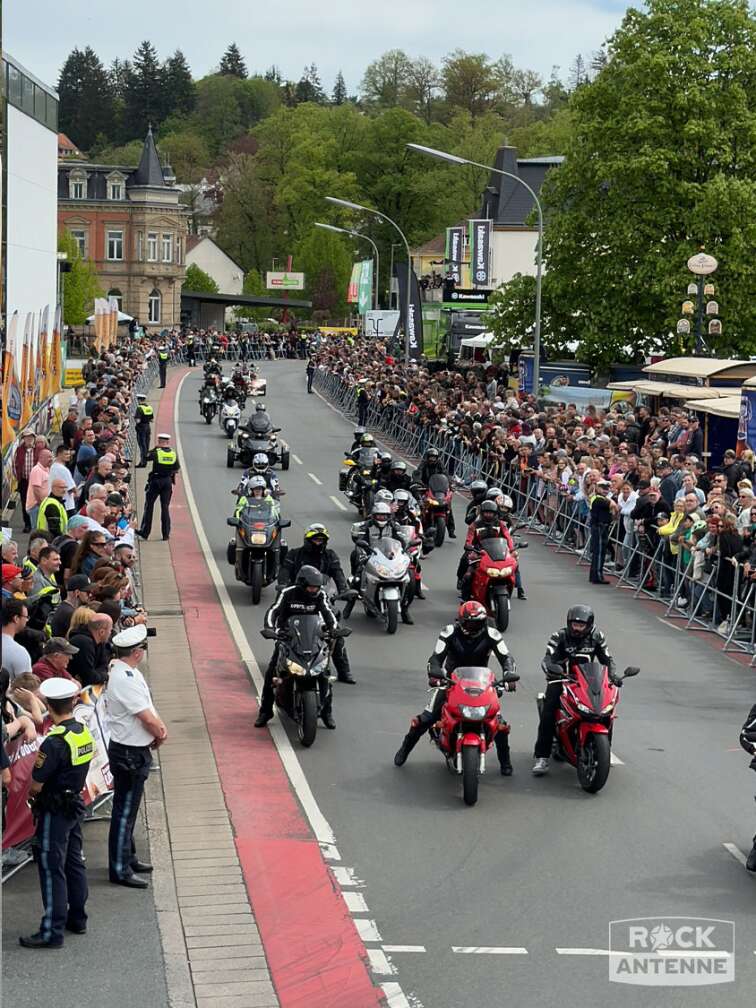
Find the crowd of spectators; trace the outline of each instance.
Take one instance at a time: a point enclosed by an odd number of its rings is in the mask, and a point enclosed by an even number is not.
[[[756,508],[753,451],[727,450],[720,464],[710,469],[703,454],[703,433],[698,417],[675,403],[661,406],[654,416],[646,406],[623,400],[604,408],[556,402],[544,405],[509,388],[507,365],[485,365],[448,369],[425,361],[399,362],[381,341],[360,339],[352,347],[332,339],[314,355],[319,370],[335,376],[358,395],[372,419],[388,430],[402,429],[414,433],[418,453],[430,442],[441,449],[451,474],[469,480],[482,477],[511,491],[518,509],[537,529],[551,529],[582,549],[593,525],[602,523],[608,565],[632,578],[645,578],[663,598],[672,597],[675,570],[685,571],[693,587],[677,597],[683,607],[695,606],[698,614],[712,619],[722,633],[727,633],[736,567],[740,569],[740,590],[745,593],[756,576]]]

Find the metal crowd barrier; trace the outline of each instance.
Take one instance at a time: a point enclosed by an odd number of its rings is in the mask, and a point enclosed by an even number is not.
[[[686,630],[716,634],[722,641],[722,651],[737,651],[753,655],[751,665],[756,665],[756,581],[744,576],[742,565],[734,565],[732,589],[726,588],[728,580],[721,566],[732,561],[714,555],[704,572],[694,563],[693,550],[680,545],[674,553],[668,540],[652,529],[651,534],[627,528],[623,516],[616,518],[605,535],[604,573],[616,577],[614,588],[664,605],[664,619],[680,622]],[[520,528],[543,537],[544,544],[559,553],[574,555],[578,567],[590,566],[592,534],[588,504],[541,477],[470,450],[458,439],[413,421],[410,414],[396,406],[378,407],[373,401],[360,413],[355,389],[333,373],[317,369],[313,386],[342,412],[378,434],[399,451],[412,458],[420,458],[429,447],[437,448],[450,474],[466,485],[476,478],[500,487],[512,497]]]

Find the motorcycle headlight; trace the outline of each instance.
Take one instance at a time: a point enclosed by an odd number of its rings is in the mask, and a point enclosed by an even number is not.
[[[376,564],[375,569],[378,574],[383,577],[391,577],[391,571],[386,565],[380,564]]]
[[[612,701],[603,708],[601,713],[606,714],[610,713],[613,709],[615,705],[615,701]]]
[[[499,568],[487,568],[486,572],[489,577],[498,577],[500,573]]]
[[[438,505],[439,501],[434,498],[430,497],[428,499],[427,497],[427,502],[432,505]]]
[[[251,543],[257,545],[265,545],[267,537],[264,533],[253,533],[250,538]]]
[[[203,400],[203,404],[207,404],[210,403],[211,400],[207,397],[206,396]]]
[[[291,660],[287,660],[286,665],[289,672],[294,675],[306,675],[306,670],[302,665]]]
[[[500,570],[500,576],[505,576],[511,574],[513,569],[512,566],[506,566]]]
[[[578,701],[576,701],[576,706],[580,712],[588,714],[592,714],[593,712],[590,708]]]
[[[463,718],[469,720],[482,720],[485,716],[488,709],[487,705],[480,706],[464,705],[460,705],[460,713]]]

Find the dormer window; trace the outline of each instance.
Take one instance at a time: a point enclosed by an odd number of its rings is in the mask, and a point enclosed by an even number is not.
[[[80,200],[86,199],[87,195],[87,182],[88,174],[84,171],[80,169],[74,169],[69,174],[69,199]]]
[[[125,187],[125,176],[119,172],[112,172],[107,177],[107,196],[108,200],[112,200],[119,201],[124,199]]]

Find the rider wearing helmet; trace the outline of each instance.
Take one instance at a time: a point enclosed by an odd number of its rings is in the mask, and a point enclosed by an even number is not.
[[[437,474],[444,475],[451,479],[449,474],[441,459],[438,449],[431,447],[426,450],[420,466],[415,471],[412,478],[414,483],[418,483],[427,488],[431,476]],[[450,538],[456,538],[455,524],[451,502],[448,510],[447,529]]]
[[[479,505],[486,496],[488,488],[486,483],[483,479],[473,481],[469,487],[471,498],[466,510],[465,519],[465,523],[468,527],[474,521],[478,514]]]
[[[263,500],[267,500],[278,512],[279,506],[269,491],[268,484],[263,476],[253,476],[243,480],[241,485],[242,489],[238,497],[234,516],[238,518],[241,512],[250,500],[258,499]]]
[[[441,632],[427,666],[428,678],[431,686],[436,688],[425,709],[412,720],[410,728],[394,758],[395,766],[402,766],[418,741],[440,718],[448,687],[441,684],[456,667],[488,666],[492,653],[497,659],[504,674],[514,672],[515,663],[500,632],[488,624],[486,610],[480,603],[472,601],[460,605],[457,621],[445,627]],[[509,777],[512,773],[509,750],[509,725],[502,720],[502,727],[494,737],[502,775]],[[514,683],[505,688],[513,691]]]
[[[500,537],[506,540],[509,551],[514,552],[514,546],[506,523],[500,518],[498,506],[495,501],[486,497],[480,504],[478,517],[470,524],[466,539],[464,551],[459,563],[457,572],[458,580],[458,587],[464,599],[468,597],[472,582],[471,567],[478,562],[480,551],[485,539],[492,537]]]
[[[353,441],[348,453],[346,454],[350,454],[359,449],[361,445],[361,439],[366,432],[364,427],[358,425],[353,432]]]
[[[274,470],[270,466],[267,454],[260,452],[256,452],[253,457],[252,466],[246,470],[237,490],[237,493],[243,492],[248,483],[249,479],[255,476],[262,477],[273,496],[277,498],[281,495],[280,484]]]
[[[336,615],[331,608],[323,586],[323,578],[320,572],[312,566],[304,565],[297,572],[295,584],[283,589],[266,613],[264,620],[264,628],[274,630],[286,629],[289,618],[316,613],[320,615],[328,631],[334,631],[338,625]],[[277,643],[266,671],[258,716],[254,727],[264,727],[273,715],[274,692],[273,681],[278,665],[279,655],[279,644]],[[336,728],[331,709],[332,701],[329,684],[325,682],[326,693],[321,692],[321,717],[326,727]]]
[[[542,669],[546,675],[547,683],[534,753],[535,759],[533,775],[541,776],[548,771],[554,735],[556,713],[559,707],[562,690],[562,680],[569,672],[569,660],[574,653],[587,654],[608,668],[610,681],[616,685],[621,685],[621,679],[615,675],[615,661],[609,651],[605,636],[595,625],[593,611],[588,605],[579,604],[571,607],[567,614],[566,626],[552,634],[547,644],[546,653],[542,662]]]
[[[372,544],[386,537],[398,539],[400,525],[393,516],[391,506],[381,500],[376,500],[373,504],[371,515],[368,520],[353,524],[351,531],[351,536],[355,546],[350,556],[350,566],[354,586],[359,587],[360,572],[367,558],[368,554],[364,548],[355,544],[360,540],[365,540]],[[401,619],[406,624],[411,625],[415,622],[409,614],[409,609],[412,599],[405,596],[401,602]]]
[[[203,366],[203,372],[206,378],[213,374],[218,375],[222,375],[222,370],[215,356],[212,356],[210,360]]]
[[[409,490],[412,484],[412,480],[407,470],[407,463],[400,459],[395,459],[390,462],[388,473],[382,471],[380,478],[381,485],[385,487],[393,493],[398,490]]]
[[[283,589],[295,582],[299,571],[304,566],[313,567],[322,574],[324,586],[332,579],[339,594],[347,590],[349,586],[338,556],[334,550],[328,547],[329,535],[326,526],[320,523],[312,523],[305,531],[302,547],[288,550],[278,574],[278,589]],[[339,682],[355,683],[351,670],[343,638],[338,638],[335,644],[332,656]]]

